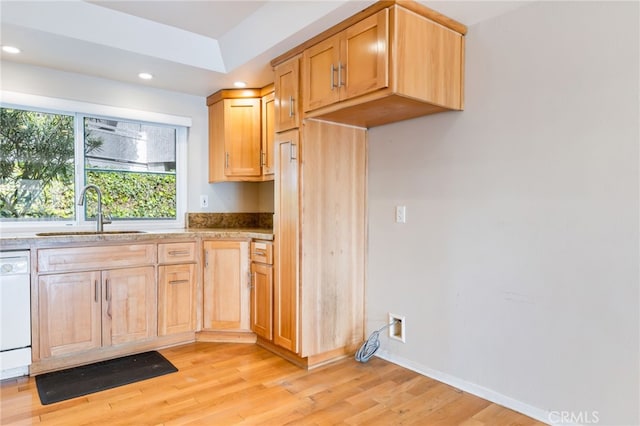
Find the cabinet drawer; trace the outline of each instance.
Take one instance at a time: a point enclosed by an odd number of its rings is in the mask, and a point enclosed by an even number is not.
[[[38,250],[38,269],[39,273],[81,270],[108,269],[155,264],[156,258],[155,244],[133,244],[131,245],[76,247],[45,249]]]
[[[252,241],[250,250],[251,254],[251,260],[255,262],[263,263],[268,264],[273,264],[273,243],[265,241]]]
[[[172,263],[191,262],[195,262],[195,242],[182,242],[180,243],[164,243],[158,245],[158,259],[159,263]]]

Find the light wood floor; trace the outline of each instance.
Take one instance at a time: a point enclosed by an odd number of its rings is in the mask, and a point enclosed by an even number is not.
[[[255,345],[245,344],[196,343],[159,351],[180,370],[175,373],[50,405],[41,406],[33,377],[5,380],[0,385],[1,414],[0,424],[91,425],[116,424],[151,425],[227,425],[231,424],[274,425],[294,424],[301,425],[355,424],[378,425],[455,425],[473,426],[492,425],[544,425],[527,417],[375,357],[364,365],[350,358],[312,371],[305,371]]]

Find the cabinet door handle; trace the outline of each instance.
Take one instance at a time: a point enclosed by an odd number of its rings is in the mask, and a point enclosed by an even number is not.
[[[344,85],[342,78],[342,71],[346,68],[340,61],[338,64],[338,87],[340,87]]]
[[[189,250],[173,250],[168,252],[168,254],[171,256],[180,256],[187,255],[190,253]]]
[[[208,257],[208,251],[205,250],[204,254],[205,258],[205,266],[207,267],[209,266]]]
[[[98,280],[94,280],[94,292],[95,290],[94,300],[96,303],[99,302],[99,293]]]
[[[294,116],[294,110],[293,106],[294,102],[293,96],[290,96],[289,99],[289,116],[290,118]]]
[[[108,278],[106,281],[106,289],[105,300],[109,301],[111,300],[110,281]]]
[[[225,168],[228,169],[229,167],[229,152],[225,152]]]
[[[186,279],[181,279],[183,280],[173,280],[169,281],[170,286],[171,285],[178,284],[188,283],[190,281]]]
[[[262,159],[261,166],[266,167],[266,153],[265,151],[261,151],[261,157]]]
[[[290,146],[290,161],[298,160],[297,159],[297,145],[292,143]]]
[[[249,273],[249,288],[252,289],[254,288],[255,282],[256,273],[255,272],[253,273]]]
[[[331,90],[333,91],[335,87],[334,74],[336,70],[334,65],[332,64],[331,63],[330,72],[330,78]]]

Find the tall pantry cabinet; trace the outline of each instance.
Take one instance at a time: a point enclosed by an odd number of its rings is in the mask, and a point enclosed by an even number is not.
[[[277,129],[290,129],[276,134],[275,177],[274,195],[275,199],[274,229],[275,239],[274,321],[273,344],[285,349],[296,356],[299,362],[308,367],[347,353],[363,340],[363,332],[366,165],[366,129],[312,120],[302,120],[298,127],[291,128],[291,124],[276,125]],[[296,57],[276,67],[276,118],[300,115],[299,81],[284,87],[290,92],[283,96],[278,83],[281,79],[281,71],[291,75],[291,70],[297,70],[299,58]],[[286,105],[288,111],[277,110]]]

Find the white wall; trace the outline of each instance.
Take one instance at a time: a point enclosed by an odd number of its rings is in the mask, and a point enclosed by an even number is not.
[[[548,421],[572,420],[579,423],[639,425],[639,202],[639,39],[637,2],[536,2],[471,27],[467,39],[466,78],[466,110],[425,117],[369,130],[369,235],[367,331],[383,326],[388,312],[406,316],[407,344],[385,338],[379,355]],[[407,224],[394,223],[394,205],[407,205]]]
[[[134,85],[98,78],[10,62],[2,61],[0,78],[0,89],[8,91],[135,109],[191,117],[193,124],[189,131],[188,152],[188,211],[193,212],[205,211],[214,212],[273,212],[273,200],[270,205],[265,200],[269,191],[268,184],[223,183],[215,184],[208,184],[208,141],[208,117],[205,97],[200,97],[146,87],[142,85]],[[209,208],[201,209],[199,202],[201,193],[209,196]]]

